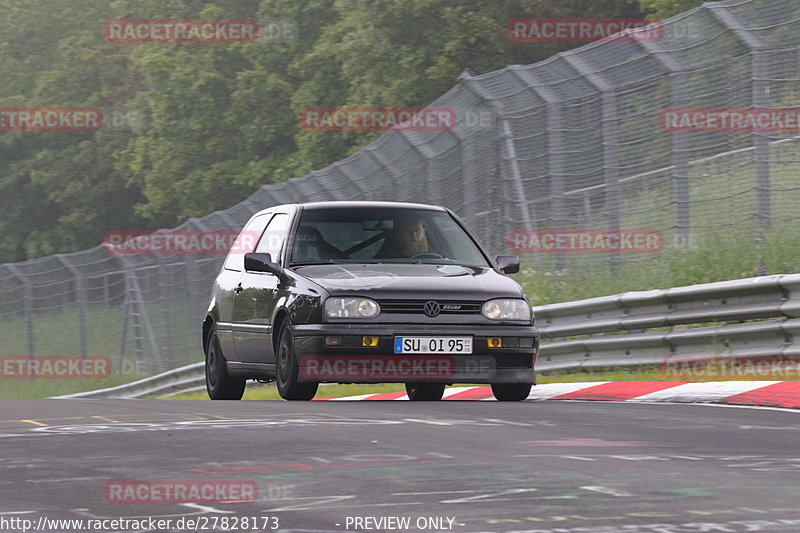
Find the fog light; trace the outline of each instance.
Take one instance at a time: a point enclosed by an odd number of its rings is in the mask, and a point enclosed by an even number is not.
[[[340,336],[325,336],[324,339],[324,344],[327,346],[341,346],[342,344],[342,337]]]
[[[487,338],[487,344],[489,348],[500,348],[503,346],[502,339],[503,338]]]
[[[531,348],[533,347],[534,339],[532,338],[520,338],[520,348]]]
[[[368,336],[364,336],[363,338],[362,336],[362,346],[367,347],[373,347],[378,346],[379,341],[379,337]]]

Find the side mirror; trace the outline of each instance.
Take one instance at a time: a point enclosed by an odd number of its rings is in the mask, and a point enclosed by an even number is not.
[[[277,276],[281,276],[283,272],[281,266],[276,263],[272,262],[271,254],[267,253],[246,253],[244,259],[244,267],[246,271],[269,273]]]
[[[495,261],[498,267],[503,273],[508,274],[515,274],[519,272],[520,266],[520,260],[519,256],[510,256],[502,255],[496,257]]]

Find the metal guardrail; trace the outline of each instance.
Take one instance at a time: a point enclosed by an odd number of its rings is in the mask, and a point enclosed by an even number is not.
[[[568,369],[664,364],[672,360],[713,357],[738,359],[765,356],[797,356],[800,352],[800,274],[758,277],[660,290],[629,292],[612,296],[534,307],[543,342],[537,367],[540,371]],[[720,322],[727,324],[702,326]]]
[[[757,277],[659,290],[628,292],[616,295],[533,307],[542,338],[541,352],[536,367],[539,371],[664,364],[672,360],[713,357],[737,359],[769,356],[800,357],[800,274]],[[201,390],[204,384],[203,363],[196,363],[132,383],[111,388],[57,397],[62,398],[136,398]],[[720,322],[724,325],[701,326]]]
[[[199,362],[175,369],[130,383],[108,388],[53,397],[55,399],[96,398],[120,398],[125,399],[140,398],[148,396],[167,396],[197,390],[204,387],[204,362]]]

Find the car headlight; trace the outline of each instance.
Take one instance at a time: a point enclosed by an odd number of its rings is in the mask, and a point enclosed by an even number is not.
[[[372,318],[376,316],[380,313],[380,305],[375,301],[368,298],[346,297],[330,297],[325,302],[325,314],[327,318]]]
[[[519,299],[493,299],[484,303],[480,311],[484,317],[491,320],[521,320],[530,321],[532,313],[531,307],[525,300]]]

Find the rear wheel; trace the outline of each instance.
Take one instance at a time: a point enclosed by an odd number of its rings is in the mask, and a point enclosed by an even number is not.
[[[409,400],[416,401],[437,401],[442,399],[445,387],[445,384],[435,383],[406,383],[405,386]]]
[[[205,378],[208,395],[213,400],[239,400],[242,398],[246,384],[245,380],[231,378],[227,371],[226,360],[222,351],[216,331],[215,327],[212,326],[207,339],[205,354]]]
[[[316,394],[318,387],[318,383],[314,382],[310,383],[300,383],[298,379],[299,367],[294,351],[293,338],[288,325],[284,324],[281,330],[276,358],[277,362],[276,377],[276,383],[280,396],[287,400],[311,400]]]
[[[493,394],[498,401],[520,401],[524,400],[529,396],[532,386],[531,384],[521,383],[510,383],[508,384],[495,384],[491,385]]]

